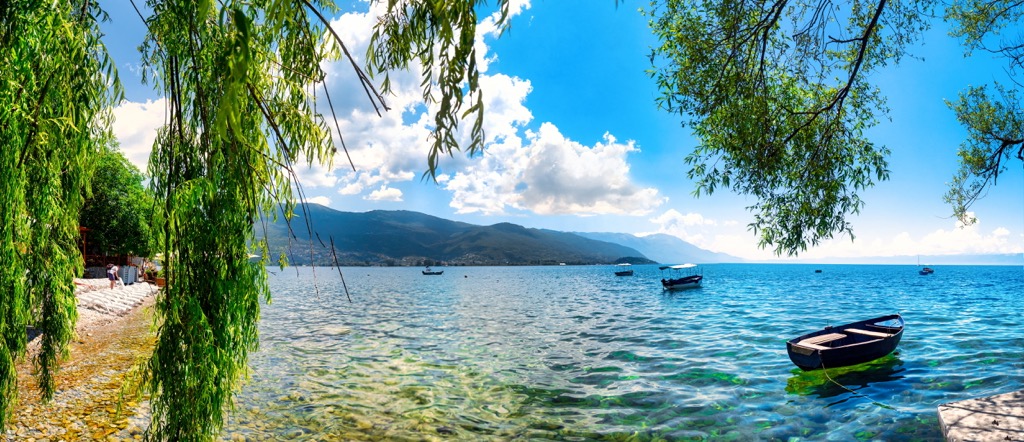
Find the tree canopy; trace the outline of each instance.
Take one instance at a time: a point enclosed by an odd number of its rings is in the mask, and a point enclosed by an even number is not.
[[[106,147],[90,161],[91,170],[90,191],[86,199],[80,215],[80,225],[88,229],[88,244],[99,249],[103,253],[109,255],[122,255],[151,256],[152,238],[150,226],[153,202],[143,186],[144,177],[141,172],[113,147]]]
[[[837,234],[854,234],[846,216],[857,213],[864,205],[859,192],[888,177],[888,148],[873,143],[864,133],[888,113],[884,92],[871,83],[872,73],[899,63],[931,24],[939,3],[931,0],[852,2],[800,2],[749,0],[655,0],[647,11],[661,44],[652,51],[653,75],[663,93],[658,102],[666,110],[678,113],[693,130],[700,144],[686,157],[698,196],[726,188],[756,197],[750,228],[757,233],[761,247],[773,246],[776,253],[795,254]],[[966,219],[967,208],[1004,167],[1003,161],[1013,153],[1021,160],[1020,110],[1015,91],[998,86],[995,99],[983,87],[970,89],[952,106],[970,134],[960,151],[962,166],[947,196],[955,215]],[[1021,67],[1021,46],[1008,43],[992,50],[982,43],[1020,16],[1020,4],[1000,1],[957,1],[948,6],[946,16],[968,50],[984,47],[1007,56],[1011,67]]]

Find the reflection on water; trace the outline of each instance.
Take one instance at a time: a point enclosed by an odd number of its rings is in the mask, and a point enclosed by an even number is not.
[[[805,371],[798,369],[791,370],[795,374],[787,380],[786,392],[799,395],[814,395],[820,398],[828,398],[844,395],[850,391],[857,391],[869,388],[872,384],[898,381],[903,379],[903,361],[899,359],[897,351],[887,356],[873,361],[852,366],[822,370]]]
[[[1018,305],[1024,289],[1024,272],[1014,267],[944,267],[925,279],[911,266],[827,266],[821,275],[802,265],[714,265],[705,267],[705,288],[686,292],[663,293],[656,266],[636,266],[633,278],[614,277],[611,267],[447,268],[443,276],[422,277],[418,268],[361,268],[344,270],[354,302],[348,303],[336,274],[317,272],[318,296],[307,268],[271,277],[274,302],[263,310],[260,351],[252,356],[252,381],[236,396],[236,412],[225,427],[225,437],[316,440],[678,440],[693,439],[932,440],[940,438],[935,409],[939,403],[1008,391],[1024,382],[1018,351],[1024,346],[1024,330]],[[828,323],[839,323],[901,311],[908,325],[897,353],[870,363],[830,370],[826,374],[849,391],[829,381],[823,371],[802,372],[787,359],[785,341]]]

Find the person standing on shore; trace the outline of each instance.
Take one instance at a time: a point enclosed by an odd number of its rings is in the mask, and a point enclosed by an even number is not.
[[[118,278],[118,266],[112,264],[108,264],[107,275],[110,282],[110,288],[113,289]]]

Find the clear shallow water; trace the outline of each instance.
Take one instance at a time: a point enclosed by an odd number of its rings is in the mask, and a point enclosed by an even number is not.
[[[225,428],[225,435],[327,440],[941,440],[936,408],[940,403],[1024,389],[1024,269],[1018,267],[940,266],[932,276],[919,276],[915,266],[791,265],[721,264],[704,266],[705,285],[702,289],[670,293],[661,290],[656,266],[635,266],[634,277],[614,277],[612,266],[504,267],[447,267],[443,276],[423,276],[418,268],[343,268],[353,302],[346,300],[336,269],[287,269],[270,277],[274,301],[263,309],[260,351],[251,355],[252,378],[236,398],[236,411]],[[832,384],[822,371],[802,372],[787,359],[785,341],[821,326],[901,312],[908,324],[896,354],[859,366],[828,370],[828,376],[857,393]]]

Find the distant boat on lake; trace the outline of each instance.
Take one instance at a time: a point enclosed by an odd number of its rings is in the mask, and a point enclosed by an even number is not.
[[[696,264],[688,263],[687,264],[668,266],[662,266],[658,268],[663,271],[670,270],[672,275],[668,278],[662,278],[661,282],[665,290],[679,290],[695,288],[699,288],[702,283],[703,277],[702,273]]]
[[[932,268],[925,266],[919,270],[919,274],[922,275],[929,275],[934,273],[934,271]],[[920,258],[918,255],[918,266],[920,266]]]
[[[622,263],[617,265],[619,269],[614,272],[616,276],[631,276],[634,274],[634,270],[631,268],[631,263]]]
[[[428,265],[422,272],[423,275],[442,275],[444,271],[443,270],[437,271],[433,271]]]
[[[787,342],[787,351],[792,362],[804,370],[843,367],[868,362],[886,356],[894,351],[902,336],[904,328],[904,319],[898,314],[894,314],[837,326],[827,326],[823,329],[797,337]]]

